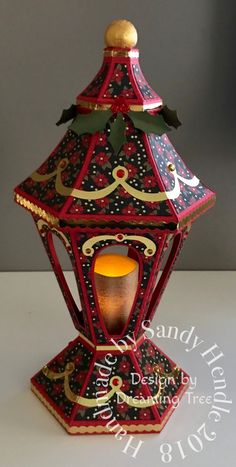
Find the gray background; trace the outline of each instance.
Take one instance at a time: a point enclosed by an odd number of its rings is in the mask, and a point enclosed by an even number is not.
[[[102,61],[103,35],[106,26],[114,19],[125,18],[131,20],[138,29],[141,66],[148,81],[170,107],[177,108],[183,125],[178,131],[171,134],[171,139],[189,167],[206,183],[217,192],[217,205],[194,224],[191,235],[177,264],[177,269],[236,269],[236,256],[234,242],[236,220],[235,215],[235,81],[235,21],[236,5],[234,1],[208,0],[147,0],[143,1],[113,0],[94,1],[90,0],[1,0],[0,6],[1,82],[1,204],[1,270],[40,270],[51,269],[30,215],[13,203],[13,188],[34,170],[46,158],[65,132],[65,128],[54,126],[62,110],[73,102],[76,95],[92,80]]]

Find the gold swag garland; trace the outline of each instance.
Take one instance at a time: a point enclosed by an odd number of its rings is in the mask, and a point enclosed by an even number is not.
[[[160,202],[169,199],[175,199],[181,194],[179,180],[191,187],[195,187],[199,184],[200,180],[195,176],[190,179],[187,179],[177,174],[175,167],[170,163],[167,164],[168,169],[173,175],[176,184],[172,190],[155,193],[147,193],[143,191],[140,191],[129,185],[126,181],[128,177],[128,170],[122,166],[118,166],[112,170],[112,174],[114,181],[109,185],[99,190],[91,191],[80,190],[76,188],[69,188],[64,186],[61,179],[61,174],[65,169],[70,161],[66,157],[59,162],[57,167],[53,172],[46,174],[40,174],[36,171],[30,176],[34,181],[39,182],[48,180],[55,176],[56,176],[55,186],[56,190],[59,194],[67,197],[70,196],[80,199],[93,200],[100,199],[109,195],[120,185],[132,196],[137,199],[148,202]]]
[[[68,400],[77,404],[87,407],[96,407],[105,404],[117,393],[119,397],[126,403],[130,406],[135,407],[141,408],[145,408],[153,406],[157,404],[161,396],[163,388],[159,385],[158,391],[154,396],[150,396],[146,399],[137,399],[128,395],[121,391],[121,387],[123,383],[122,378],[117,375],[110,378],[109,383],[111,389],[108,393],[101,397],[97,398],[87,398],[78,395],[73,392],[70,387],[69,381],[69,377],[74,371],[75,367],[73,362],[67,363],[64,372],[55,372],[51,370],[46,366],[42,369],[44,375],[51,380],[64,379],[64,391],[66,396]],[[160,376],[169,377],[175,377],[179,375],[180,369],[176,366],[171,373],[165,373],[157,364],[154,368],[154,372]],[[114,384],[116,380],[117,384]]]

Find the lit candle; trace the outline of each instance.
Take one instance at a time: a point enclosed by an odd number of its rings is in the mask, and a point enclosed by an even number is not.
[[[138,273],[139,269],[137,261],[127,256],[116,254],[103,254],[96,258],[94,270],[95,282],[99,305],[107,330],[112,334],[120,334],[122,331],[126,323],[133,304],[138,283]]]

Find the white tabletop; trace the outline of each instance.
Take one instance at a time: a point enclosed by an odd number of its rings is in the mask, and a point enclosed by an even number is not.
[[[179,466],[184,464],[190,466],[207,465],[222,466],[224,461],[229,465],[235,465],[235,422],[234,405],[229,402],[215,403],[218,407],[217,411],[221,413],[221,420],[217,423],[207,417],[213,405],[190,400],[192,395],[185,395],[161,434],[134,435],[133,446],[143,441],[135,459],[131,457],[133,453],[129,448],[126,455],[123,451],[129,439],[129,434],[120,442],[112,435],[69,436],[30,390],[29,378],[62,349],[76,334],[53,273],[47,272],[0,273],[1,312],[0,317],[0,363],[1,373],[0,396],[0,467],[75,467],[83,465],[109,466],[116,467],[134,465],[138,467],[142,465],[155,466],[164,464],[161,460],[160,447],[165,451],[171,449],[171,459],[165,455],[170,465]],[[174,272],[162,300],[152,325],[155,332],[154,342],[193,377],[197,378],[196,388],[193,392],[195,396],[214,397],[216,389],[211,370],[217,366],[222,368],[224,372],[220,379],[224,379],[226,387],[220,390],[228,401],[234,398],[236,381],[235,372],[235,342],[236,272]],[[201,355],[215,344],[218,346],[218,352],[222,351],[225,355],[211,365],[206,364],[210,359],[210,354]],[[199,436],[197,430],[205,423],[208,436],[211,431],[217,433],[214,441],[205,440],[201,429]],[[177,326],[178,338],[157,337],[157,332],[167,335],[170,331],[170,326]],[[203,341],[198,347],[189,351],[196,336]],[[192,327],[194,328],[187,344],[182,343],[180,337],[186,338]],[[181,460],[180,445],[185,456],[185,460]],[[72,273],[65,273],[70,281]],[[222,409],[231,411],[226,413]]]

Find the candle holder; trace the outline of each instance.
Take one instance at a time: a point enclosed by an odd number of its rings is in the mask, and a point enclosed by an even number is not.
[[[77,98],[76,104],[63,112],[58,124],[72,120],[64,137],[43,164],[15,189],[15,201],[31,213],[59,284],[78,335],[71,343],[31,378],[32,390],[70,434],[111,433],[107,425],[109,412],[128,433],[143,432],[158,432],[163,428],[174,408],[173,398],[180,398],[186,387],[182,377],[188,375],[144,335],[143,323],[150,325],[178,255],[194,220],[215,204],[215,194],[190,171],[172,145],[166,133],[180,124],[176,112],[166,107],[144,78],[139,63],[139,52],[136,47],[137,33],[133,25],[126,20],[112,22],[105,34],[104,59],[101,68],[93,80]],[[77,284],[81,304],[77,304],[70,291],[55,249],[54,241],[56,237],[61,241],[70,259]],[[138,375],[138,383],[132,380],[132,373]],[[160,385],[161,377],[166,379],[166,386]]]

